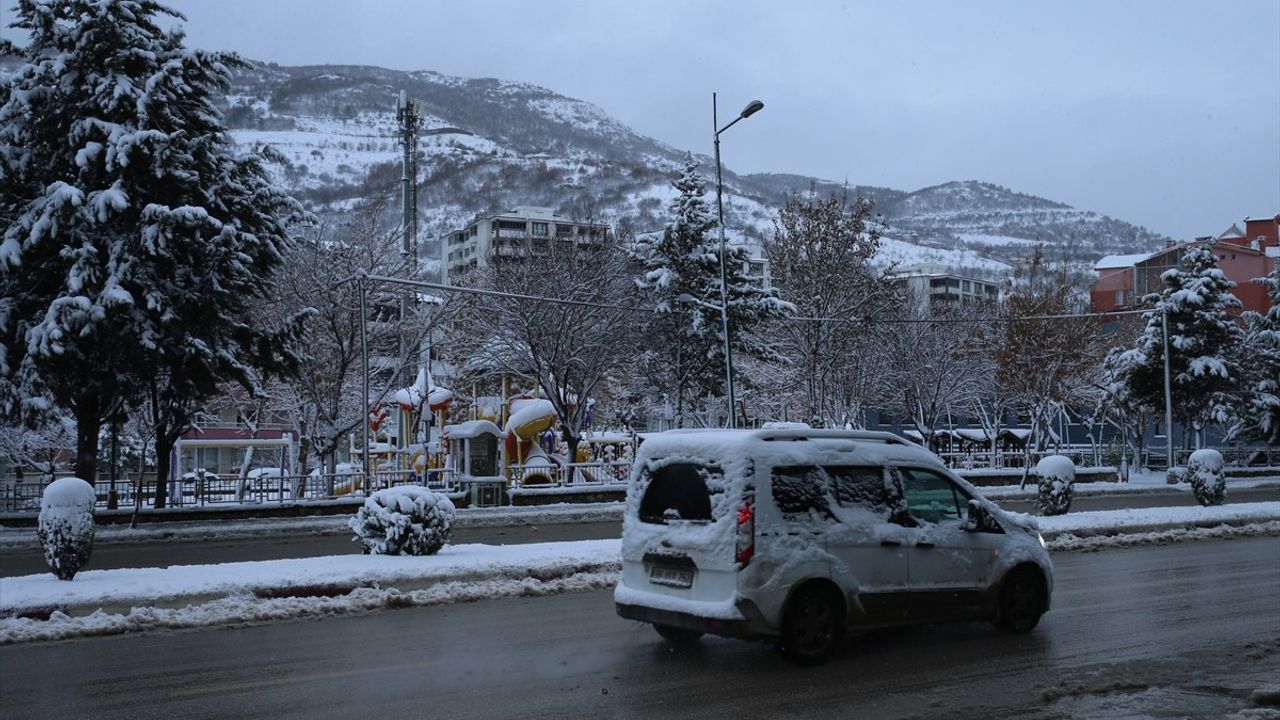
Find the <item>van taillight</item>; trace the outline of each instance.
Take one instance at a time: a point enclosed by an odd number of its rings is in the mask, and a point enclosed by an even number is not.
[[[740,569],[745,568],[753,558],[754,552],[754,497],[748,496],[744,500],[737,514],[736,529],[735,557]]]

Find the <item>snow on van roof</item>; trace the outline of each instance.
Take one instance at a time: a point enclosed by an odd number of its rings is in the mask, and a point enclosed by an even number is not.
[[[770,464],[792,463],[812,449],[825,453],[840,445],[844,452],[856,452],[866,462],[904,461],[938,463],[938,458],[919,446],[895,434],[884,432],[785,428],[762,430],[691,429],[671,430],[649,436],[641,447],[641,458],[667,457],[674,455],[720,463],[749,456]],[[815,446],[805,447],[805,442],[815,442]]]

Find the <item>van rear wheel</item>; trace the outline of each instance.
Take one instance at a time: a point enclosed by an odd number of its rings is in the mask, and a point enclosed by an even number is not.
[[[800,590],[790,601],[783,619],[780,648],[785,655],[797,663],[805,665],[815,665],[826,661],[834,654],[843,637],[843,621],[836,597],[819,587],[808,587]]]
[[[657,633],[666,640],[674,644],[682,645],[694,643],[705,634],[701,631],[691,630],[672,626],[655,623],[653,626]]]

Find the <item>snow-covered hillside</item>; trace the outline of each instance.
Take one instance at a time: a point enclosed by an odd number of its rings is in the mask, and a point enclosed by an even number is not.
[[[656,231],[665,224],[671,181],[685,153],[633,131],[595,105],[525,83],[454,77],[428,71],[403,72],[365,66],[259,67],[239,75],[224,107],[235,138],[245,146],[273,145],[287,160],[272,171],[315,211],[342,210],[372,198],[388,198],[393,209],[400,175],[394,104],[401,89],[424,104],[424,131],[419,144],[422,237],[430,238],[461,226],[477,214],[498,212],[519,205],[547,205],[568,216],[611,221],[619,231],[637,234]],[[996,273],[1029,256],[1037,245],[1049,255],[1077,257],[1085,263],[1105,254],[1158,247],[1163,238],[1130,224],[986,183],[967,180],[909,192],[879,187],[848,186],[849,195],[873,198],[889,229],[881,260],[898,266],[928,262]],[[790,194],[815,189],[822,194],[847,190],[840,184],[797,175],[775,174],[738,175],[726,169],[727,222],[732,240],[757,246],[771,233],[774,214]]]

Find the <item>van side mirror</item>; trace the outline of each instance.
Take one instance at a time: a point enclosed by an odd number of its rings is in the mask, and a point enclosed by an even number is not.
[[[967,531],[974,532],[985,531],[991,527],[991,519],[985,507],[978,500],[970,500],[968,503],[968,509],[967,516],[962,525],[963,529]]]

